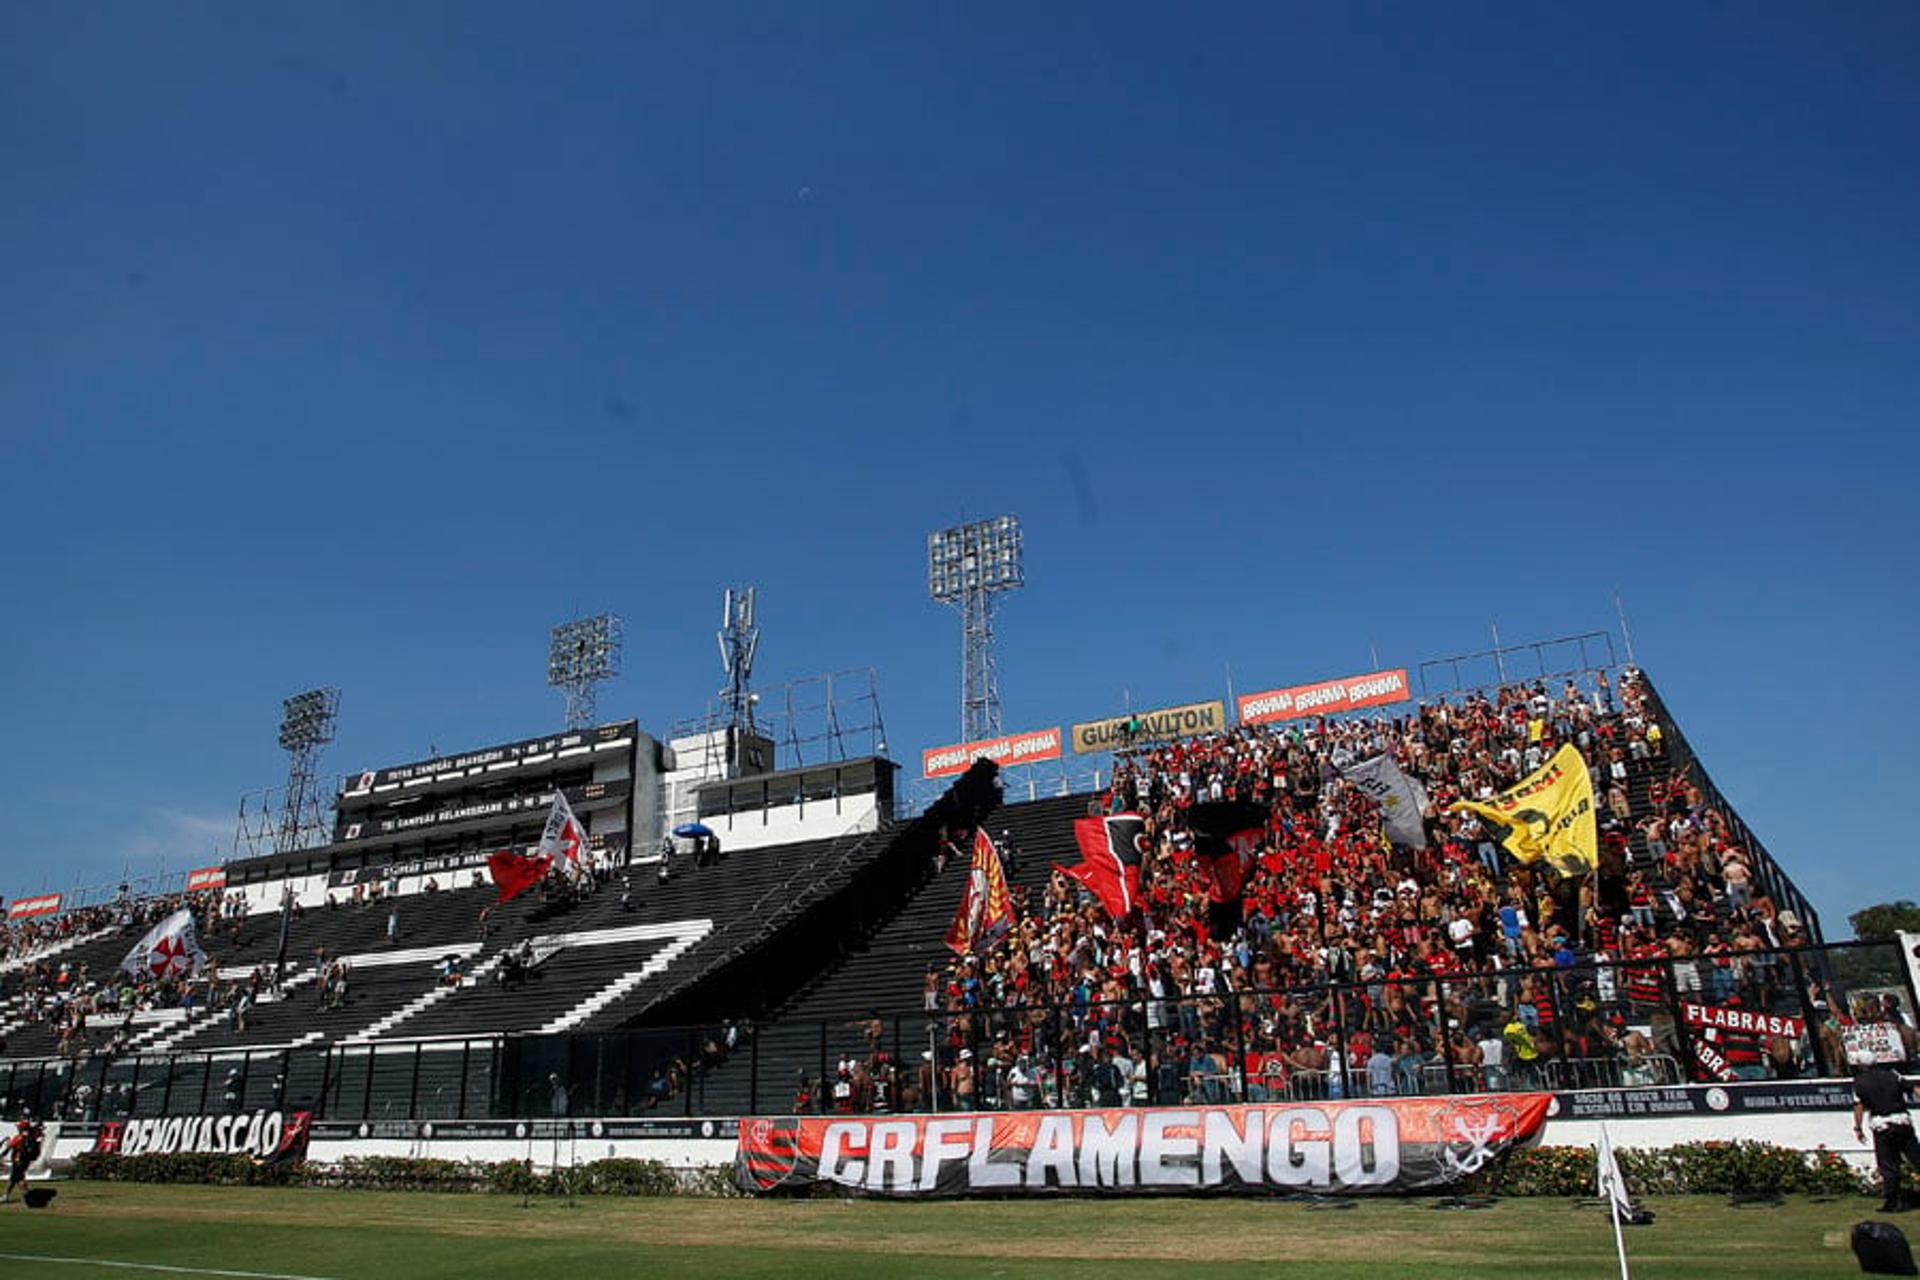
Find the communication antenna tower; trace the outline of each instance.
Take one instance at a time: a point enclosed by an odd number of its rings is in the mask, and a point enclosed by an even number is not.
[[[722,629],[716,634],[727,683],[719,695],[726,710],[732,740],[738,741],[741,735],[755,733],[754,708],[757,698],[751,691],[751,674],[760,638],[756,617],[757,588],[747,587],[726,589]]]

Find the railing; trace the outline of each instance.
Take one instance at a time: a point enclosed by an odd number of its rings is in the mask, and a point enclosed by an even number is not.
[[[1913,1057],[1917,1002],[1896,944],[1855,945],[1322,985],[1013,1007],[900,1011],[845,1022],[718,1024],[609,1032],[0,1062],[0,1111],[91,1120],[288,1108],[341,1120],[788,1113],[800,1110],[900,1111],[1211,1102],[1606,1088],[1844,1075],[1849,1023],[1880,1023]]]

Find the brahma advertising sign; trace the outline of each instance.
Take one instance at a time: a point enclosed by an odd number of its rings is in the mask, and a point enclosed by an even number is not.
[[[923,750],[923,776],[933,778],[963,774],[976,759],[984,757],[1003,767],[1008,767],[1062,758],[1062,735],[1058,726],[1046,729],[1007,735],[1001,737]]]
[[[55,893],[14,900],[7,908],[8,919],[20,919],[59,914],[62,903],[62,894]]]
[[[1404,669],[1396,669],[1245,695],[1238,698],[1239,723],[1253,725],[1314,716],[1320,716],[1409,701],[1408,672]]]
[[[743,1191],[763,1192],[828,1183],[866,1194],[896,1197],[1075,1193],[1131,1194],[1331,1192],[1400,1192],[1443,1186],[1465,1177],[1538,1131],[1553,1100],[1549,1093],[1305,1104],[1030,1112],[888,1118],[787,1117],[742,1120],[734,1180]]]

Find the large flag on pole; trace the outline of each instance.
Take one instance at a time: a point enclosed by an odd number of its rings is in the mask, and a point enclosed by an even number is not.
[[[1616,1241],[1616,1247],[1622,1280],[1629,1280],[1628,1262],[1621,1228],[1623,1221],[1631,1220],[1635,1212],[1615,1156],[1607,1126],[1603,1123],[1600,1127],[1600,1137],[1596,1148],[1598,1196],[1607,1201]]]
[[[1081,864],[1061,868],[1092,891],[1112,918],[1118,921],[1130,914],[1138,903],[1140,870],[1146,843],[1145,818],[1138,813],[1125,813],[1079,819],[1074,822],[1075,837],[1082,854]]]
[[[584,830],[571,810],[562,789],[556,787],[552,807],[535,855],[550,858],[564,865],[571,874],[579,874],[583,870],[581,858],[586,842]]]
[[[1342,776],[1357,787],[1380,807],[1384,829],[1389,839],[1397,844],[1414,848],[1425,848],[1427,843],[1423,818],[1429,799],[1423,785],[1403,771],[1390,755],[1383,754],[1340,769]]]
[[[197,939],[197,933],[191,910],[183,908],[171,914],[154,926],[129,952],[120,967],[127,973],[163,979],[191,975],[198,972],[206,963],[206,956]]]
[[[986,949],[1010,930],[1014,917],[1001,860],[996,847],[984,830],[976,830],[968,878],[958,909],[946,935],[946,944],[959,955]]]
[[[1517,860],[1529,864],[1543,859],[1565,876],[1581,876],[1597,867],[1598,838],[1592,784],[1584,759],[1574,746],[1564,744],[1546,764],[1488,802],[1456,801],[1451,808],[1472,811],[1507,827],[1503,845]]]

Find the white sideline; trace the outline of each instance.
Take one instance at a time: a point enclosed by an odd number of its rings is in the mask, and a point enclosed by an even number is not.
[[[245,1278],[249,1280],[329,1280],[325,1277],[298,1275],[132,1262],[103,1259],[9,1253],[0,1253],[0,1260],[64,1264],[75,1264],[102,1267],[162,1272],[166,1273]]]

